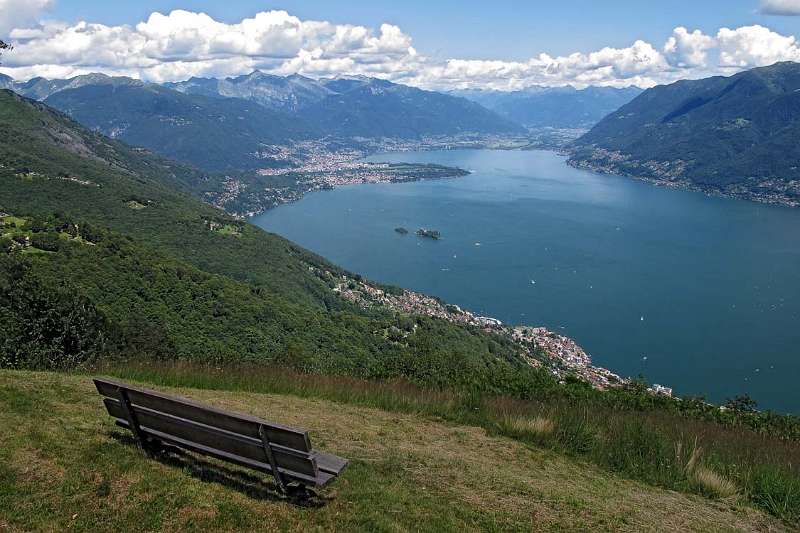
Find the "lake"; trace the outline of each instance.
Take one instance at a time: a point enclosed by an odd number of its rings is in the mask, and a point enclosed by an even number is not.
[[[373,280],[424,292],[507,323],[541,325],[575,339],[593,358],[595,363],[625,376],[643,375],[650,381],[673,387],[678,395],[701,394],[716,402],[747,392],[764,408],[800,414],[800,210],[662,188],[625,178],[598,174],[569,167],[562,156],[542,151],[456,150],[391,154],[370,157],[372,161],[427,162],[456,166],[473,171],[468,177],[398,184],[367,184],[311,193],[297,203],[280,206],[252,220],[256,223]],[[420,226],[441,231],[439,242],[412,234]],[[393,230],[404,225],[412,233],[402,236]]]

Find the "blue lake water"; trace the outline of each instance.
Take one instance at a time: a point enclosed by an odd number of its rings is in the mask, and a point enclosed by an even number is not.
[[[259,226],[288,238],[342,266],[374,280],[425,292],[505,322],[542,325],[575,339],[592,355],[595,362],[627,377],[642,374],[650,381],[674,387],[677,394],[702,394],[716,402],[747,391],[765,408],[800,414],[800,210],[667,189],[627,179],[574,169],[566,165],[563,157],[547,152],[473,150],[387,154],[370,158],[376,161],[434,162],[472,170],[465,178],[397,184],[356,185],[310,194],[297,203],[281,206],[254,219]],[[440,241],[417,237],[413,232],[422,226],[442,232]],[[401,225],[412,232],[403,237],[392,230]]]

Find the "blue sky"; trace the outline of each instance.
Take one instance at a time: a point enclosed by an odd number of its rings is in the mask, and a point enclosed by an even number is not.
[[[5,55],[0,71],[18,79],[68,77],[95,71],[156,81],[176,81],[193,76],[218,77],[246,74],[255,69],[283,75],[297,73],[313,77],[368,75],[432,89],[483,88],[513,90],[535,85],[636,85],[647,87],[682,79],[731,74],[741,70],[782,61],[800,61],[800,0],[636,0],[485,1],[425,0],[349,2],[310,0],[257,1],[253,0],[136,0],[0,0],[0,38],[12,40],[16,50]]]
[[[168,12],[175,8],[205,12],[218,20],[234,22],[260,11],[283,9],[303,19],[324,20],[341,24],[355,24],[376,27],[385,22],[396,24],[413,37],[416,48],[433,57],[523,60],[541,52],[562,56],[575,51],[587,52],[606,46],[623,47],[638,39],[660,42],[666,39],[677,25],[713,33],[723,26],[732,27],[761,24],[783,34],[800,34],[800,17],[760,15],[758,0],[578,0],[538,1],[373,0],[369,1],[287,0],[276,2],[249,0],[212,1],[208,0],[144,0],[117,2],[106,0],[60,0],[50,15],[57,19],[69,21],[87,20],[109,24],[134,24],[155,11]]]

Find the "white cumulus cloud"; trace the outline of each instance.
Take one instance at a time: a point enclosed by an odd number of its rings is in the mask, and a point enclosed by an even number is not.
[[[800,0],[761,0],[761,11],[763,14],[789,16],[796,16],[800,15]]]
[[[610,47],[558,56],[541,53],[526,60],[433,59],[414,49],[411,36],[397,26],[385,23],[376,28],[301,19],[284,11],[266,11],[232,23],[218,21],[204,13],[176,10],[166,14],[155,12],[138,24],[113,26],[83,21],[72,24],[51,21],[18,25],[8,33],[17,49],[4,57],[3,72],[21,80],[34,76],[65,77],[96,71],[114,75],[126,75],[156,82],[181,80],[194,76],[228,76],[248,73],[255,69],[280,74],[298,73],[315,77],[364,74],[433,89],[481,87],[509,90],[535,85],[637,85],[645,87],[685,78],[697,78],[785,60],[800,60],[795,36],[782,35],[762,26],[746,26],[734,29],[721,28],[715,36],[678,26],[662,45],[638,39],[626,47]],[[37,3],[46,8],[48,0],[26,0],[24,4]],[[22,4],[19,0],[0,0],[1,5]]]
[[[14,29],[9,34],[20,46],[6,60],[6,67],[29,70],[54,65],[73,67],[75,71],[96,70],[112,73],[124,73],[155,81],[176,80],[188,75],[216,76],[248,72],[253,69],[306,71],[322,75],[333,75],[349,69],[365,73],[386,72],[406,61],[414,61],[416,54],[409,37],[396,26],[385,24],[377,30],[357,25],[336,25],[322,21],[304,21],[283,11],[262,12],[234,24],[220,22],[203,13],[175,10],[168,14],[152,13],[147,20],[132,26],[125,25],[113,26],[84,22],[68,25],[56,22],[45,22],[35,27]]]
[[[717,34],[721,65],[742,68],[769,65],[779,61],[800,61],[800,51],[795,36],[784,36],[759,25],[736,28],[735,30],[722,27]]]
[[[51,8],[53,4],[53,0],[0,0],[0,39],[5,39],[12,28],[36,22],[41,13]]]
[[[667,41],[663,49],[666,57],[670,64],[679,67],[704,67],[707,63],[708,51],[715,47],[716,43],[715,39],[696,30],[690,33],[685,27],[677,27]]]

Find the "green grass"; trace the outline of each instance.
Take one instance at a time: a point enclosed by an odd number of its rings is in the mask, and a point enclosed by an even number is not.
[[[528,445],[546,448],[563,455],[590,462],[606,471],[658,487],[715,498],[720,495],[709,485],[712,475],[698,476],[697,467],[733,484],[740,499],[793,524],[800,525],[800,445],[799,441],[763,436],[749,429],[726,427],[712,421],[694,419],[669,410],[654,409],[647,411],[609,406],[599,402],[554,398],[550,400],[528,401],[498,396],[485,396],[455,391],[422,388],[401,380],[378,382],[301,373],[283,368],[255,367],[208,366],[180,362],[176,363],[145,363],[108,366],[98,370],[122,378],[168,386],[290,395],[422,416],[481,427],[491,434],[512,438]]]
[[[720,501],[668,491],[625,479],[591,464],[488,432],[478,427],[443,421],[437,418],[294,395],[215,390],[158,388],[227,409],[254,414],[277,422],[309,428],[315,447],[347,457],[352,463],[338,479],[307,503],[281,497],[270,478],[190,454],[173,454],[153,460],[136,448],[127,432],[115,426],[106,414],[88,376],[20,371],[0,371],[0,480],[0,531],[225,531],[238,530],[283,531],[513,531],[594,530],[660,531],[677,529],[694,531],[783,530],[787,526],[740,501]]]
[[[239,236],[241,233],[240,228],[235,225],[231,224],[226,224],[217,230],[218,233],[222,235],[235,236]]]
[[[147,206],[135,200],[131,200],[126,203],[127,208],[128,207],[134,210],[141,210],[146,208]]]
[[[11,227],[17,228],[21,228],[27,223],[26,219],[20,217],[16,217],[11,215],[6,215],[8,216],[0,217],[0,227],[4,227],[7,229]]]

